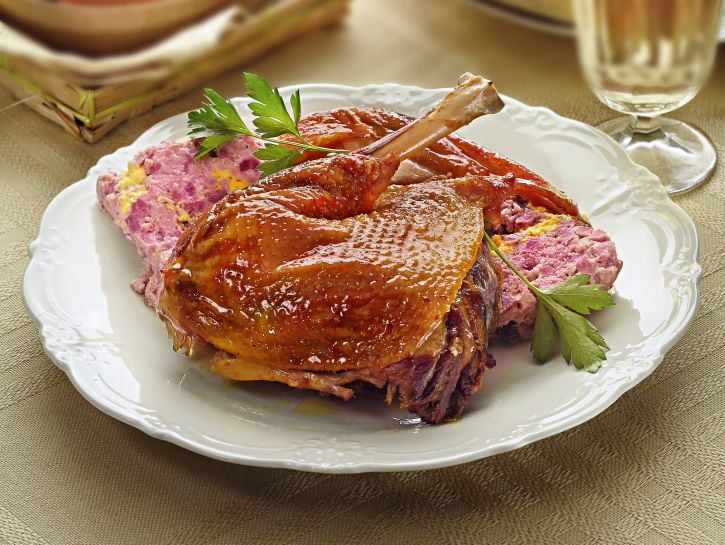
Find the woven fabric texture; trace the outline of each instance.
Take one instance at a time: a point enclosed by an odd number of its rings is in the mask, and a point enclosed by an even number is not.
[[[700,235],[702,275],[700,307],[693,324],[653,374],[595,419],[559,435],[509,453],[447,469],[405,473],[334,476],[237,466],[215,461],[152,438],[101,413],[84,400],[42,351],[38,333],[24,309],[20,293],[28,243],[34,238],[42,211],[58,192],[81,177],[102,156],[130,142],[153,123],[196,106],[201,98],[198,91],[123,125],[95,147],[80,143],[0,90],[0,324],[0,544],[26,545],[103,544],[349,544],[409,543],[432,544],[616,544],[717,545],[725,543],[724,461],[725,227],[721,220],[725,203],[725,45],[721,47],[711,79],[695,100],[672,115],[700,126],[716,142],[721,160],[714,177],[699,189],[674,199],[693,217]],[[445,86],[466,70],[493,77],[501,91],[532,105],[543,105],[572,118],[592,124],[613,116],[589,91],[578,70],[573,40],[545,34],[489,17],[471,2],[357,0],[345,25],[299,40],[248,67],[279,85],[309,82],[365,83],[390,81],[434,87]],[[237,73],[209,82],[219,91],[233,96],[243,90]]]

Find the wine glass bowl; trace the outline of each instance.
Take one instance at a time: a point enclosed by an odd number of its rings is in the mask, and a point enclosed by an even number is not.
[[[713,170],[717,159],[715,148],[703,132],[681,121],[660,116],[681,107],[695,97],[710,73],[714,60],[723,0],[574,0],[579,56],[584,75],[595,95],[607,106],[629,116],[612,119],[597,126],[625,147],[635,162],[647,167],[658,175],[670,194],[683,192],[705,181]]]

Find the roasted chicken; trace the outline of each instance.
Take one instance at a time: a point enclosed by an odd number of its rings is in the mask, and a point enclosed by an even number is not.
[[[496,112],[503,106],[491,83],[479,77],[469,77],[428,114],[376,140],[377,133],[356,142],[357,153],[310,159],[224,198],[186,230],[164,272],[158,312],[169,328],[175,347],[190,351],[195,343],[207,343],[219,350],[211,363],[215,372],[235,380],[269,380],[328,393],[347,399],[354,394],[348,383],[361,380],[387,389],[389,402],[399,394],[401,405],[433,424],[458,418],[470,396],[480,388],[483,368],[495,362],[487,350],[488,337],[496,326],[500,302],[500,275],[482,241],[486,215],[517,191],[541,185],[538,180],[523,181],[508,172],[501,176],[487,168],[427,179],[414,185],[391,185],[408,179],[400,164],[410,160],[427,167],[427,159],[450,141],[437,142],[481,114]],[[566,199],[545,186],[540,193],[551,206],[570,206]]]

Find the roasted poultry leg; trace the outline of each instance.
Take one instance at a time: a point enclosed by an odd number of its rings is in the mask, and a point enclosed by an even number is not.
[[[164,272],[158,312],[168,326],[176,348],[190,348],[194,342],[206,342],[220,350],[212,363],[214,371],[235,380],[271,380],[330,393],[348,399],[354,392],[345,385],[358,379],[388,388],[388,401],[398,392],[403,406],[435,424],[459,417],[469,397],[480,388],[483,366],[494,362],[486,349],[489,335],[496,326],[500,297],[500,277],[482,243],[485,208],[495,207],[512,193],[514,176],[470,175],[456,180],[434,179],[416,185],[389,187],[400,162],[481,114],[496,111],[502,106],[491,83],[479,77],[469,77],[425,117],[356,153],[314,159],[266,178],[243,191],[228,195],[185,232]]]
[[[447,175],[457,178],[469,174],[487,175],[492,174],[503,176],[512,174],[515,178],[515,195],[537,206],[541,206],[553,213],[564,213],[574,217],[579,217],[577,206],[564,194],[557,190],[537,174],[522,165],[455,134],[451,134],[420,149],[406,160],[396,172],[392,183],[401,184],[417,183],[436,176]],[[414,118],[392,111],[375,108],[357,108],[351,107],[309,114],[300,120],[299,128],[303,136],[309,141],[321,146],[353,150],[358,150],[375,142],[389,138],[402,128],[414,122]],[[304,162],[322,156],[317,152],[305,152],[300,161]]]

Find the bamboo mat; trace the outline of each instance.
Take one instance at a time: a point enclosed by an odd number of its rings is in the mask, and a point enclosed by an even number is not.
[[[151,124],[199,104],[198,90],[128,122],[94,146],[78,142],[25,106],[8,107],[13,99],[0,92],[0,298],[0,544],[357,544],[586,544],[719,545],[725,542],[724,461],[725,239],[725,159],[709,183],[675,200],[693,217],[701,237],[702,297],[695,321],[655,373],[596,418],[569,431],[518,450],[457,467],[423,472],[337,476],[235,466],[212,460],[152,438],[99,412],[84,400],[42,352],[37,332],[23,308],[19,291],[29,242],[35,235],[41,212],[59,191],[82,176],[101,156],[129,143]],[[493,76],[500,91],[533,105],[545,105],[566,116],[594,124],[612,115],[588,91],[577,69],[574,44],[567,39],[545,35],[490,18],[468,2],[356,0],[345,26],[309,36],[247,67],[279,85],[309,82],[365,83],[390,81],[428,86],[446,86],[464,70]],[[725,158],[725,51],[721,50],[712,79],[693,102],[674,114],[700,126],[716,141],[721,158]],[[242,85],[237,73],[209,82],[222,93],[239,94]]]

